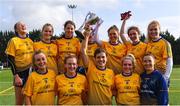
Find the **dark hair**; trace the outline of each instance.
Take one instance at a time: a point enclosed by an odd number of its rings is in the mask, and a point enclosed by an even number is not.
[[[17,26],[19,22],[15,23],[14,27],[15,35],[18,36],[18,32],[15,30],[17,30]]]
[[[119,33],[119,30],[117,26],[116,25],[112,25],[108,30],[107,33],[108,31],[108,37],[109,35],[110,30],[114,29],[115,30]],[[119,39],[119,36],[118,38],[118,42],[121,43]]]
[[[109,35],[110,30],[115,29],[118,33],[119,31],[119,30],[117,26],[116,25],[112,25],[108,30],[109,31],[107,31]]]
[[[136,26],[132,26],[128,28],[127,32],[129,35],[130,30],[136,30],[140,36],[141,33],[138,27]]]
[[[146,53],[143,58],[143,60],[145,56],[151,56],[154,60],[155,62],[155,58],[154,55],[150,53]]]
[[[64,62],[65,65],[67,61],[67,60],[71,58],[75,58],[77,61],[77,59],[76,55],[73,54],[69,54],[69,55],[65,57]]]
[[[64,27],[64,28],[69,24],[73,25],[74,27],[75,28],[76,28],[75,23],[73,21],[69,20],[65,22]]]
[[[97,54],[101,53],[105,53],[107,55],[106,51],[105,50],[101,48],[97,48],[94,53],[94,57],[96,57]]]

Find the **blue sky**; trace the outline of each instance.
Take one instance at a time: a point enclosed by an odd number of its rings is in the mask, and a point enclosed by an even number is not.
[[[55,29],[55,33],[58,34],[63,31],[63,25],[66,20],[71,19],[71,11],[67,5],[70,4],[76,4],[77,8],[74,11],[74,20],[78,29],[82,23],[87,13],[91,11],[95,13],[105,21],[100,28],[99,33],[100,39],[104,40],[108,40],[107,33],[107,29],[112,25],[116,25],[119,27],[121,26],[120,13],[130,10],[132,11],[132,17],[127,21],[126,30],[130,26],[135,25],[140,28],[142,33],[146,34],[147,27],[150,21],[154,20],[158,20],[161,24],[161,30],[163,31],[168,30],[176,38],[180,37],[180,0],[0,0],[0,30],[13,30],[13,25],[18,21],[23,20],[27,25],[29,30],[36,29],[41,29],[43,25],[47,22],[53,24]]]

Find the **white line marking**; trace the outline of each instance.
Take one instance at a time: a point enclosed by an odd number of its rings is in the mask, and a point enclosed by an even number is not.
[[[12,89],[13,88],[15,87],[13,86],[10,87],[0,92],[0,94],[1,94],[7,91]]]

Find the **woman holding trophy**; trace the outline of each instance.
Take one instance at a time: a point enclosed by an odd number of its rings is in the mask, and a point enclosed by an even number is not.
[[[103,21],[99,18],[93,13],[87,13],[92,15],[89,16],[89,19],[87,19],[87,16],[86,16],[84,24],[85,24],[85,30],[92,30],[91,33],[91,35],[89,41],[87,52],[87,53],[90,58],[90,52],[92,55],[94,50],[95,52],[95,48],[91,47],[91,43],[89,42],[93,41],[93,42],[98,44],[98,46],[103,48],[106,52],[107,50],[107,57],[108,59],[107,64],[107,68],[109,68],[113,70],[115,74],[120,73],[120,72],[122,68],[121,61],[122,57],[126,55],[126,47],[122,44],[120,43],[119,38],[119,32],[118,28],[114,25],[109,28],[108,30],[109,42],[101,41],[98,38],[97,34],[99,26],[101,25]],[[79,28],[82,29],[83,25]],[[92,28],[90,28],[94,26],[96,27]],[[91,58],[90,59],[91,61]]]

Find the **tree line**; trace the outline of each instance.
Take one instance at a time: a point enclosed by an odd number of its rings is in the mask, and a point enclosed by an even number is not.
[[[161,36],[165,39],[170,42],[171,46],[172,46],[173,58],[174,65],[180,65],[180,38],[179,36],[176,40],[175,38],[167,29],[165,32],[161,32]],[[0,62],[5,63],[7,63],[7,58],[5,52],[5,50],[7,46],[8,41],[13,37],[16,36],[14,32],[12,31],[0,31],[0,39],[1,37],[0,42]],[[30,38],[34,41],[39,41],[40,39],[40,37],[41,31],[37,29],[30,31],[29,34],[29,38]],[[141,41],[144,41],[145,39],[145,35],[143,34],[141,38]],[[56,35],[55,35],[54,34],[53,39],[56,39],[60,37]]]

